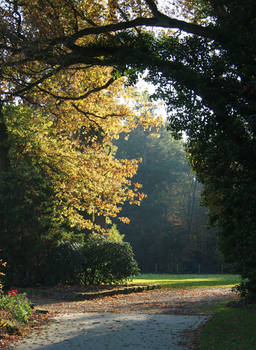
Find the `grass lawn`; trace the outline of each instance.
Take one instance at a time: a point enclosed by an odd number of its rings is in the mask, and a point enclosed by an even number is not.
[[[135,277],[131,282],[137,284],[156,284],[166,288],[193,288],[200,287],[198,288],[206,287],[204,288],[215,287],[231,287],[239,284],[241,280],[239,275],[223,274],[187,274],[189,275],[181,274],[142,274]]]
[[[200,335],[199,344],[199,350],[256,350],[256,306],[249,309],[244,307],[238,308],[231,308],[223,305],[204,327]]]

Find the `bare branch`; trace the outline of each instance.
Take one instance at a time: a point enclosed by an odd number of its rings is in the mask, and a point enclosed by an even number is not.
[[[88,112],[86,112],[79,108],[76,104],[72,103],[72,105],[77,111],[85,116],[90,122],[95,124],[98,128],[99,130],[103,131],[101,127],[95,120],[89,118],[91,117],[88,116]]]
[[[90,112],[84,112],[86,115],[100,119],[104,119],[103,120],[113,117],[121,117],[121,115],[119,114],[113,114],[115,113],[104,115],[106,116],[100,116],[94,113]]]
[[[158,15],[160,14],[161,16],[161,14],[158,10],[156,4],[153,0],[145,0],[145,1],[149,7],[152,12],[152,14],[156,17],[160,16]]]
[[[18,5],[17,0],[15,0],[14,3],[14,9],[13,13],[17,16],[16,23],[17,21],[17,34],[19,38],[21,35],[21,25],[22,19],[21,15],[18,11]]]
[[[117,7],[118,10],[125,21],[128,21],[129,20],[127,16],[123,10],[119,7]],[[141,34],[140,30],[136,27],[135,29],[139,35]]]
[[[81,100],[86,98],[90,95],[94,93],[98,92],[110,86],[115,80],[114,78],[110,78],[107,83],[106,83],[103,85],[86,92],[86,93],[83,94],[78,96],[63,96],[55,94],[50,91],[43,88],[39,86],[37,86],[38,89],[43,92],[57,99],[62,100],[73,100],[73,101],[77,100]]]
[[[197,24],[191,23],[184,21],[175,19],[167,16],[159,12],[158,17],[146,18],[140,17],[130,21],[121,22],[102,26],[95,27],[85,28],[74,34],[69,37],[56,39],[55,43],[58,39],[60,42],[73,43],[78,39],[84,36],[92,34],[96,35],[105,33],[110,32],[115,32],[127,29],[134,28],[138,26],[156,27],[169,28],[173,28],[180,29],[190,34],[194,34],[211,39],[217,39],[218,35],[215,30],[210,27],[204,27]]]
[[[49,78],[53,75],[59,72],[62,68],[63,67],[58,67],[50,72],[39,79],[29,84],[26,84],[24,88],[20,90],[16,90],[15,93],[16,96],[21,96],[28,91],[35,87],[38,87],[38,85],[45,81],[45,80]],[[15,95],[11,92],[7,92],[4,94],[12,96]],[[24,82],[23,85],[24,87]]]

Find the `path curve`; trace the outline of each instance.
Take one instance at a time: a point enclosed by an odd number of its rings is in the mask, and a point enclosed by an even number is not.
[[[201,289],[163,289],[102,298],[98,299],[69,302],[51,297],[36,296],[32,298],[37,308],[46,309],[51,312],[55,312],[55,316],[51,323],[39,333],[33,333],[21,342],[11,345],[10,349],[21,350],[137,350],[141,349],[156,350],[187,350],[188,346],[184,345],[184,337],[187,332],[195,329],[209,318],[202,312],[202,307],[235,297],[230,288],[203,288]]]
[[[46,296],[29,296],[34,303],[41,308],[52,312],[63,313],[67,313],[96,312],[100,313],[113,312],[120,313],[171,314],[196,315],[204,314],[204,307],[237,297],[230,288],[226,287],[224,288],[216,288],[176,289],[158,289],[136,293],[112,296],[92,300],[68,301],[59,297],[57,298],[54,294]]]

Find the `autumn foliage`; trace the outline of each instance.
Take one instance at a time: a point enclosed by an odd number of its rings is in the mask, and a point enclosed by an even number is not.
[[[75,102],[66,98],[56,105],[54,96],[37,93],[32,94],[35,106],[24,103],[18,105],[6,104],[2,110],[8,135],[8,150],[9,168],[1,174],[1,207],[0,211],[2,235],[1,244],[9,264],[8,281],[13,284],[18,278],[21,283],[29,284],[45,279],[39,274],[40,267],[44,266],[47,258],[59,243],[66,240],[82,242],[87,235],[99,234],[108,235],[111,229],[111,218],[117,218],[128,225],[129,219],[121,214],[122,207],[126,202],[139,205],[145,195],[141,190],[141,184],[131,182],[136,173],[140,159],[117,159],[115,155],[117,148],[113,143],[121,132],[127,134],[136,127],[153,128],[161,126],[161,119],[150,114],[147,110],[153,106],[132,88],[125,88],[123,79],[119,79],[104,89],[97,90],[97,84],[102,84],[110,78],[111,69],[100,69],[90,69],[84,73],[68,71],[57,79],[45,82],[43,89],[51,89],[52,94],[61,94],[66,89],[69,95],[74,90],[79,90],[81,84],[87,84],[91,92]]]

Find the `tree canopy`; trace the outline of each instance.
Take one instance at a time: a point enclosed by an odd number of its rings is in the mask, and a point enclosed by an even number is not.
[[[83,71],[92,65],[101,66],[115,66],[136,64],[144,67],[156,67],[161,71],[168,71],[168,75],[183,84],[190,84],[191,88],[201,96],[211,106],[208,94],[210,90],[204,91],[203,85],[216,90],[221,87],[224,91],[226,81],[233,81],[232,88],[253,90],[253,86],[246,86],[252,79],[248,81],[248,77],[252,78],[255,52],[254,45],[246,45],[254,40],[255,33],[254,29],[255,7],[253,1],[228,0],[224,1],[209,0],[193,1],[189,0],[167,1],[162,11],[154,0],[141,0],[126,2],[121,0],[97,1],[59,0],[51,1],[45,0],[41,1],[31,0],[21,1],[1,1],[1,86],[2,98],[9,99],[15,96],[27,96],[29,91],[46,92],[60,99],[69,99],[74,96],[69,92],[58,94],[46,85],[50,77],[57,76],[61,80],[70,71],[79,69]],[[196,46],[205,44],[210,58],[219,61],[224,54],[232,65],[219,64],[218,76],[208,76],[204,70],[198,71],[181,59],[183,55],[190,52],[191,60],[199,54],[199,50],[192,50],[188,46],[192,37]],[[168,41],[166,51],[157,45],[156,37]],[[84,87],[83,91],[77,91],[76,98],[80,98],[90,90]],[[202,84],[192,87],[191,78],[195,79]],[[103,82],[100,86],[111,83],[115,76]],[[231,70],[229,76],[223,76],[223,69]],[[245,90],[242,96],[249,98],[250,92]],[[157,36],[152,32],[152,28],[159,28]],[[240,80],[235,79],[239,70]]]

